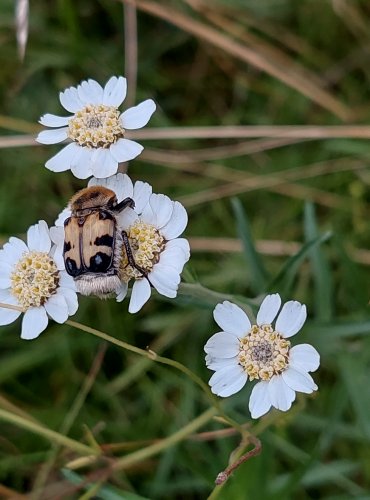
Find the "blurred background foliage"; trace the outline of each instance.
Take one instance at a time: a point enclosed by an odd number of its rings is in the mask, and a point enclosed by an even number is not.
[[[370,499],[370,390],[369,239],[369,143],[348,125],[370,123],[370,6],[368,0],[224,0],[208,2],[200,0],[137,1],[138,59],[136,102],[152,97],[159,106],[147,129],[166,126],[167,136],[161,140],[144,140],[145,153],[129,165],[130,177],[150,182],[156,192],[163,192],[184,203],[189,213],[188,236],[192,247],[192,257],[184,276],[186,281],[201,284],[219,292],[255,298],[271,290],[307,303],[310,317],[297,343],[310,342],[322,353],[322,366],[314,377],[320,388],[316,395],[300,397],[288,414],[273,412],[250,427],[262,441],[263,452],[239,468],[223,488],[213,493],[223,499]],[[90,434],[108,453],[123,454],[175,432],[207,408],[208,400],[195,384],[175,370],[118,349],[66,325],[51,324],[36,342],[20,341],[19,323],[0,329],[0,407],[85,443]],[[103,84],[111,75],[126,74],[135,67],[135,56],[124,50],[133,32],[124,27],[124,4],[111,0],[66,0],[30,2],[29,39],[23,64],[17,56],[13,0],[0,1],[0,117],[1,139],[0,238],[3,243],[12,235],[24,236],[27,227],[42,218],[51,225],[72,194],[86,184],[69,173],[53,174],[42,166],[57,148],[34,146],[14,147],[14,136],[27,138],[38,131],[37,119],[46,112],[63,114],[57,92],[90,76]],[[33,492],[33,498],[172,499],[204,499],[212,492],[216,475],[228,465],[229,456],[238,444],[238,436],[213,434],[207,439],[190,439],[109,478],[100,489],[83,479],[89,468],[72,472],[63,466],[76,455],[64,448],[54,450],[52,443],[11,423],[0,422],[0,497],[16,499]],[[179,361],[208,381],[210,374],[204,366],[203,344],[218,329],[212,320],[212,304],[184,294],[169,302],[155,295],[139,314],[129,315],[125,303],[81,298],[76,320]],[[234,138],[217,137],[217,129],[210,129],[206,138],[187,138],[186,130],[173,137],[173,127],[220,126],[230,125],[292,125],[293,134],[302,125],[313,125],[317,139],[277,137],[274,131]],[[225,410],[240,423],[249,422],[247,389],[223,402]],[[325,126],[341,125],[341,136],[330,136]],[[202,430],[220,430],[225,426],[214,421]]]

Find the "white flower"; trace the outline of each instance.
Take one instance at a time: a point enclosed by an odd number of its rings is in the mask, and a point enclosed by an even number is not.
[[[215,372],[209,382],[212,392],[222,397],[227,397],[239,391],[248,380],[260,380],[253,388],[249,403],[252,418],[257,418],[267,413],[272,406],[283,411],[287,411],[295,399],[295,392],[311,393],[318,389],[309,373],[319,368],[320,357],[316,350],[310,344],[303,344],[292,347],[288,338],[294,335],[302,328],[307,315],[305,306],[296,301],[290,301],[284,304],[278,316],[281,300],[279,294],[267,295],[261,305],[257,315],[256,325],[252,325],[244,311],[234,304],[227,301],[217,305],[214,311],[215,320],[222,330],[211,337],[205,345],[207,367]],[[274,327],[271,323],[277,318]]]
[[[173,200],[162,194],[151,194],[148,203],[140,215],[140,208],[127,209],[122,212],[120,219],[120,227],[126,232],[132,253],[133,260],[138,268],[134,268],[130,263],[126,252],[123,252],[123,257],[121,265],[121,277],[122,285],[117,297],[118,302],[126,296],[129,280],[134,279],[129,306],[129,312],[134,313],[140,310],[150,297],[152,285],[161,295],[171,298],[176,297],[180,279],[180,275],[186,262],[190,259],[190,250],[188,240],[179,237],[185,229],[188,219],[186,209],[178,202]]]
[[[64,267],[59,266],[53,257],[55,249],[52,245],[49,230],[45,220],[30,227],[27,233],[27,244],[18,238],[12,236],[0,252],[0,302],[20,308],[19,310],[0,307],[0,325],[7,325],[13,322],[23,313],[21,337],[28,340],[38,337],[47,327],[49,317],[59,323],[63,323],[78,310],[78,303],[73,279],[65,272]]]
[[[126,98],[127,84],[125,78],[112,76],[103,89],[99,83],[91,79],[82,82],[76,87],[71,87],[60,93],[60,101],[63,107],[74,115],[65,117],[48,114],[43,115],[38,122],[53,129],[40,132],[36,140],[43,144],[52,144],[59,143],[68,138],[73,141],[53,157],[47,161],[45,166],[51,171],[58,172],[70,169],[77,178],[84,179],[93,176],[100,178],[105,178],[117,173],[118,163],[134,159],[142,152],[143,148],[139,143],[125,138],[126,130],[133,130],[145,127],[156,108],[154,101],[150,99],[144,101],[134,107],[128,109],[121,114],[118,108]]]

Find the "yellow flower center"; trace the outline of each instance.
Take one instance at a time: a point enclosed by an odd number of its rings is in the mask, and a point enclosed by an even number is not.
[[[11,292],[16,298],[18,302],[23,309],[27,309],[31,307],[38,307],[44,304],[50,296],[56,292],[59,282],[59,272],[54,261],[50,257],[46,252],[31,251],[24,254],[15,267],[11,275]]]
[[[239,363],[244,369],[249,376],[250,380],[256,379],[267,380],[271,379],[274,375],[279,374],[285,370],[289,362],[290,341],[285,339],[269,325],[265,325],[261,326],[253,325],[247,335],[240,340],[239,353],[238,357]]]
[[[150,224],[144,222],[139,219],[128,229],[127,233],[133,258],[137,266],[141,268],[147,273],[151,272],[154,265],[159,261],[160,253],[165,249],[165,240],[156,227]],[[120,275],[122,280],[127,282],[132,278],[138,279],[143,276],[139,270],[132,267],[129,262],[126,251],[123,245],[122,257],[120,269],[121,274]]]
[[[69,137],[81,146],[85,146],[93,148],[108,148],[120,138],[124,137],[125,130],[120,123],[120,113],[118,109],[113,106],[100,105],[89,105],[78,111],[69,121]]]

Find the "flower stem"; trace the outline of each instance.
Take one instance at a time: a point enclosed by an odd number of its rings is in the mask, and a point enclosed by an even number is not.
[[[141,349],[126,342],[117,339],[101,331],[71,320],[67,320],[66,324],[78,329],[84,331],[127,350],[160,363],[171,366],[184,373],[198,385],[212,401],[212,405],[219,405],[216,399],[212,394],[207,384],[189,369],[185,366],[178,362],[169,358],[158,356],[154,351]]]
[[[176,444],[181,441],[201,427],[215,416],[217,412],[217,408],[211,407],[199,416],[170,436],[156,443],[125,456],[114,463],[111,469],[118,470],[122,470],[138,462],[148,458]]]
[[[98,456],[100,453],[99,451],[63,435],[57,432],[47,428],[35,422],[26,419],[20,416],[2,409],[0,409],[0,419],[16,425],[22,428],[44,437],[57,444],[62,445],[74,451],[79,454],[86,455],[94,455]]]

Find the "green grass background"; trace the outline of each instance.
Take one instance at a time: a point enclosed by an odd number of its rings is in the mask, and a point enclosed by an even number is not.
[[[213,238],[204,251],[194,250],[184,276],[187,282],[199,283],[218,292],[254,299],[271,290],[308,304],[308,323],[293,343],[311,342],[321,352],[321,367],[314,376],[320,390],[312,396],[300,395],[289,413],[274,412],[250,426],[262,441],[262,454],[242,465],[215,495],[225,500],[304,499],[370,499],[370,377],[369,252],[369,141],[350,137],[305,141],[268,148],[261,137],[255,153],[211,155],[220,146],[247,143],[248,139],[214,139],[211,132],[208,139],[170,139],[145,141],[146,154],[129,164],[129,176],[152,183],[155,192],[162,192],[184,202],[190,215],[186,235],[193,243],[204,237]],[[208,10],[197,9],[202,3],[177,0],[162,3],[152,2],[186,16],[192,27],[197,22],[239,43],[291,76],[297,74],[341,103],[346,113],[339,114],[271,75],[230,54],[227,47],[216,46],[151,14],[138,11],[138,66],[136,102],[152,97],[159,106],[148,127],[177,127],[240,125],[329,125],[368,124],[370,117],[370,6],[367,1],[291,0],[207,1]],[[127,352],[73,328],[52,323],[36,342],[26,342],[19,339],[20,322],[0,329],[0,407],[85,443],[88,429],[100,445],[123,443],[117,456],[174,433],[206,409],[209,403],[196,385],[178,371]],[[123,5],[112,0],[67,0],[31,2],[29,40],[23,65],[17,57],[13,0],[0,1],[0,117],[1,137],[30,133],[44,112],[64,114],[58,102],[58,92],[90,76],[103,84],[110,76],[125,73]],[[228,465],[229,456],[239,443],[237,435],[203,441],[188,439],[109,478],[98,492],[90,483],[80,484],[89,469],[76,470],[75,476],[63,466],[77,455],[63,447],[53,456],[53,443],[10,422],[0,421],[0,494],[7,498],[33,494],[33,498],[172,499],[204,499],[212,492],[216,475]],[[203,344],[218,329],[212,318],[212,302],[183,295],[172,301],[154,296],[137,315],[128,315],[127,304],[82,297],[75,320],[143,348],[149,348],[181,362],[207,381],[210,375],[204,365]],[[72,194],[86,184],[68,173],[54,174],[43,167],[45,161],[61,146],[2,147],[0,171],[0,237],[3,243],[12,235],[24,237],[27,227],[42,218],[51,225]],[[223,402],[224,410],[240,423],[250,422],[248,407],[249,388]],[[66,433],[66,420],[96,358],[102,362],[89,392]],[[302,252],[291,256],[257,251],[260,240],[277,240],[279,248],[290,242],[309,243]],[[233,199],[222,194],[224,186],[245,176],[253,180]],[[243,251],[229,252],[221,245],[223,237],[243,242]],[[214,421],[201,430],[217,430],[225,427]],[[273,176],[281,190],[271,187]],[[197,158],[202,149],[206,159]]]

